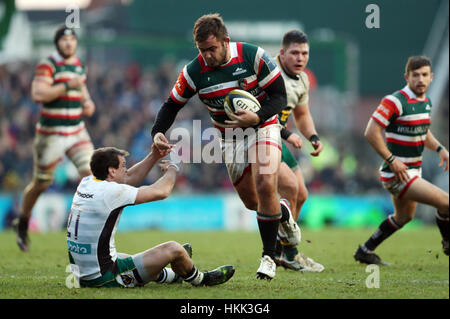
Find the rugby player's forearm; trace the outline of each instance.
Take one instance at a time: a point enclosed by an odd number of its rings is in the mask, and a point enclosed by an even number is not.
[[[261,109],[256,113],[260,119],[260,124],[266,121],[274,115],[280,113],[285,105],[287,105],[287,101],[285,85],[282,76],[279,76],[268,86],[264,89],[269,98],[261,102]]]
[[[142,182],[159,159],[154,158],[152,154],[153,153],[150,153],[141,161],[132,166],[131,168],[127,170],[127,173],[126,184],[133,186],[136,186],[142,183]]]
[[[383,137],[382,132],[383,128],[381,126],[371,119],[370,118],[368,125],[364,134],[369,143],[373,148],[383,159],[384,160],[386,159],[392,154],[390,150],[388,149]]]
[[[185,104],[179,104],[175,102],[169,97],[163,105],[157,114],[155,122],[151,131],[152,138],[153,137],[160,132],[164,134],[171,126],[175,120],[176,116],[179,111]]]
[[[168,197],[172,191],[176,181],[177,173],[176,169],[169,167],[165,174],[153,184],[148,186],[143,186],[139,188],[135,203],[136,204],[144,203],[154,201],[162,200]]]
[[[318,134],[315,128],[314,122],[310,113],[308,105],[304,105],[300,106],[297,106],[294,110],[294,116],[295,122],[297,129],[301,132],[304,137],[308,139],[313,135],[318,135]]]
[[[424,144],[427,148],[433,151],[436,151],[439,146],[441,145],[440,143],[434,136],[431,132],[432,131],[428,130],[426,138]]]

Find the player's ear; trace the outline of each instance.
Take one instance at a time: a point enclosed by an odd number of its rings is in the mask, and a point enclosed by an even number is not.
[[[408,81],[408,75],[406,72],[404,75],[405,80]]]
[[[432,71],[430,74],[430,83],[432,81],[434,77],[434,73]]]
[[[285,52],[284,48],[281,48],[279,52],[280,56],[284,56]]]
[[[113,179],[115,176],[116,169],[115,168],[110,166],[109,168],[108,166],[108,175],[112,177]]]

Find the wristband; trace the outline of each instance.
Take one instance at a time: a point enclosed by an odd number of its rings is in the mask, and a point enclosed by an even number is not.
[[[70,88],[68,82],[63,82],[63,83],[65,87],[66,93]]]
[[[438,153],[443,149],[445,149],[445,147],[441,145],[439,145],[436,150],[437,154]]]
[[[390,164],[395,160],[395,156],[392,154],[387,158],[384,160],[389,164]]]
[[[280,135],[282,139],[287,140],[290,136],[291,134],[292,136],[292,132],[291,132],[285,128],[284,128],[280,131]]]
[[[170,163],[167,167],[167,171],[169,168],[170,167],[172,167],[170,166],[174,167],[177,172],[180,172],[180,168],[175,164],[174,163]]]
[[[316,134],[312,134],[314,135],[310,136],[309,140],[311,143],[315,143],[321,140],[320,139]]]

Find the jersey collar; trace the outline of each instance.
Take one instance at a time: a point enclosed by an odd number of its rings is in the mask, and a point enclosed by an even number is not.
[[[281,62],[281,60],[279,54],[276,57],[276,59],[279,65],[285,74],[290,78],[295,80],[299,80],[300,79],[300,75],[292,75],[287,72]]]

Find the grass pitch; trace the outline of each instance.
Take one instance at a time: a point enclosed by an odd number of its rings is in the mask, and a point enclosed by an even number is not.
[[[391,262],[392,266],[379,268],[379,288],[366,288],[366,278],[373,273],[366,271],[366,266],[355,262],[352,256],[358,245],[366,240],[375,229],[358,229],[326,228],[316,232],[303,228],[301,251],[324,265],[326,269],[321,273],[299,273],[278,267],[276,277],[271,282],[256,280],[255,275],[259,264],[261,245],[259,234],[255,232],[227,232],[171,233],[150,230],[145,232],[121,233],[116,234],[117,251],[134,254],[171,239],[181,243],[190,242],[193,247],[193,260],[200,270],[210,270],[220,265],[231,264],[235,266],[236,272],[233,278],[223,285],[210,287],[193,287],[185,282],[181,285],[161,285],[150,283],[144,287],[132,289],[110,288],[98,288],[69,289],[66,285],[68,259],[67,255],[65,233],[31,234],[32,247],[30,252],[22,253],[15,244],[15,234],[11,231],[0,233],[0,299],[44,298],[59,299],[103,299],[107,298],[184,299],[366,299],[396,298],[449,299],[449,258],[442,253],[440,234],[435,226],[423,228],[404,229],[395,234],[380,246],[377,251],[383,260]]]

